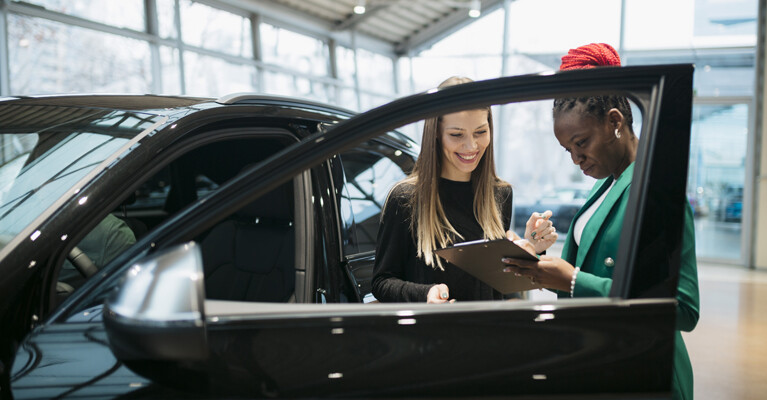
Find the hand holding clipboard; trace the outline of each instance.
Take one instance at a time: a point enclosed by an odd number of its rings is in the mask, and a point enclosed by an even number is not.
[[[483,240],[459,243],[435,251],[439,256],[490,286],[504,294],[540,288],[529,277],[517,276],[513,273],[503,272],[508,266],[500,260],[504,258],[514,258],[532,261],[538,261],[539,258],[508,239],[498,239],[494,240]]]

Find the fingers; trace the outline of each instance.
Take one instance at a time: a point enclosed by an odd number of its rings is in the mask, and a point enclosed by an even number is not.
[[[547,210],[542,213],[533,212],[527,222],[525,232],[525,238],[533,241],[542,240],[546,240],[545,236],[550,235],[554,232],[553,222],[549,220],[553,214],[551,210]]]
[[[537,229],[533,232],[537,232],[536,236],[534,237],[538,240],[546,240],[548,236],[554,235],[556,234],[556,230],[553,224],[541,229]],[[551,224],[550,220],[546,223]]]
[[[427,303],[443,303],[448,302],[449,296],[449,289],[447,285],[443,284],[438,284],[431,287],[427,295]]]
[[[505,257],[500,260],[507,266],[515,267],[515,273],[517,269],[522,270],[528,270],[537,268],[537,262],[528,260],[518,259],[509,257]],[[510,272],[506,271],[504,268],[504,272]]]
[[[536,255],[535,246],[527,240],[525,239],[519,239],[521,240],[516,240],[512,242],[514,243],[525,250],[533,255]]]
[[[437,288],[438,297],[442,300],[446,300],[445,301],[449,298],[449,289],[447,285],[443,284],[439,284],[434,286]]]
[[[522,268],[518,266],[511,265],[507,265],[507,266],[503,268],[502,272],[507,273],[512,273],[518,277],[524,276],[530,279],[532,283],[536,283],[539,275],[540,275],[538,270],[533,268]]]

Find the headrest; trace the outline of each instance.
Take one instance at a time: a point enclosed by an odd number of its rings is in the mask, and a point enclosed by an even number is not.
[[[294,206],[293,191],[293,181],[289,181],[284,184],[274,189],[238,211],[236,215],[240,218],[251,220],[256,218],[275,221],[293,221],[293,210]]]

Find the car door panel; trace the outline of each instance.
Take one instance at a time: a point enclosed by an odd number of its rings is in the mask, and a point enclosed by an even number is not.
[[[242,316],[215,316],[216,323],[208,319],[207,333],[211,352],[209,365],[227,365],[209,376],[212,392],[228,388],[238,395],[254,396],[263,395],[292,397],[315,396],[451,396],[602,393],[642,393],[663,392],[670,385],[670,365],[673,343],[674,302],[670,300],[646,301],[618,301],[600,299],[551,309],[530,307],[519,302],[477,303],[439,309],[421,304],[409,308],[387,305],[369,305],[367,312],[361,313],[358,307],[310,306],[290,311]],[[232,371],[249,371],[241,375]]]

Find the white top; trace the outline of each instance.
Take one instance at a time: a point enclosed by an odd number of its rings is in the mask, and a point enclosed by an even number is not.
[[[586,225],[592,216],[598,208],[603,202],[607,195],[613,187],[617,180],[613,180],[611,184],[595,202],[585,211],[579,216],[575,223],[573,231],[574,239],[577,245],[580,246],[580,243],[583,231]]]

